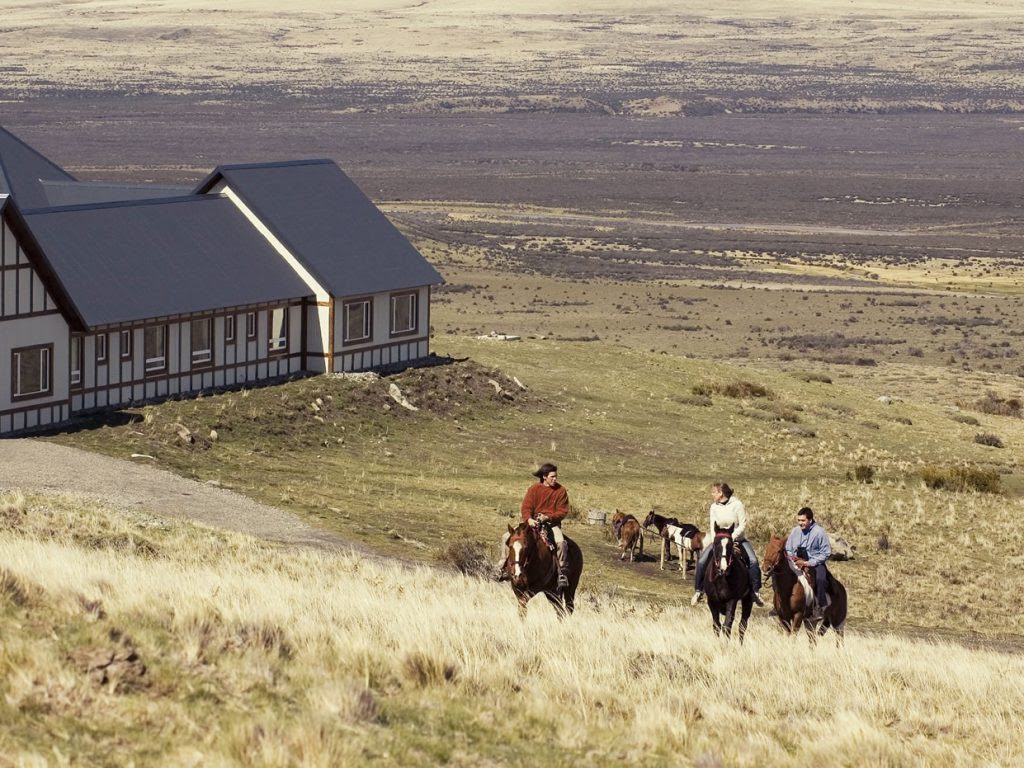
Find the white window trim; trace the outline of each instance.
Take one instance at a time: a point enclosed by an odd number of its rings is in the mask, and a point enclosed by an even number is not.
[[[391,326],[390,335],[397,335],[415,333],[418,329],[418,295],[415,291],[406,293],[398,294],[390,296],[391,322]],[[396,311],[399,300],[408,300],[411,305],[409,315],[410,326],[406,328],[400,328],[396,327]]]
[[[269,352],[279,352],[286,351],[288,347],[288,310],[284,307],[269,310],[269,319],[268,346]],[[274,320],[275,316],[279,311],[281,314],[281,335],[275,335],[275,329]]]
[[[372,340],[372,299],[368,298],[344,303],[343,308],[345,313],[344,324],[344,329],[345,335],[343,341],[346,344],[354,344]],[[352,325],[349,321],[349,311],[353,308],[360,305],[364,307],[362,327],[362,335],[357,337],[350,335],[352,331]]]
[[[206,323],[208,340],[208,346],[203,349],[191,348],[191,360],[193,365],[208,363],[212,362],[213,356],[212,352],[213,342],[213,324],[212,319],[208,318],[192,320],[189,327],[190,335],[190,344],[193,338],[192,329],[193,324],[200,322]]]
[[[36,396],[45,396],[51,394],[50,367],[50,360],[51,350],[49,346],[45,346],[23,350],[12,350],[14,368],[12,397],[20,399]],[[40,364],[40,389],[27,392],[21,391],[21,362],[20,357],[26,352],[38,352]]]
[[[154,373],[166,370],[167,366],[166,350],[168,339],[166,325],[158,326],[161,334],[161,340],[162,354],[151,357],[144,357],[144,367],[145,373]],[[145,343],[143,353],[146,354]]]

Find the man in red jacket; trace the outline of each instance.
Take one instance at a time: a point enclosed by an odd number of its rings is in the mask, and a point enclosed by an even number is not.
[[[569,511],[569,503],[566,489],[557,482],[557,466],[546,462],[533,474],[540,481],[528,489],[521,505],[522,519],[533,528],[545,523],[551,528],[557,551],[558,589],[563,589],[568,586],[568,549],[561,528],[561,522]],[[507,546],[508,534],[503,539],[503,549]],[[507,574],[503,574],[500,579],[507,578]]]

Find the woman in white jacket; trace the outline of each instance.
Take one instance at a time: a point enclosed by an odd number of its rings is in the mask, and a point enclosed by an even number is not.
[[[758,560],[752,545],[746,540],[745,533],[747,518],[744,504],[734,495],[730,486],[722,481],[711,485],[712,503],[709,510],[709,525],[704,548],[695,569],[695,593],[690,604],[697,605],[703,597],[703,586],[704,572],[712,550],[716,524],[721,530],[733,526],[732,539],[743,548],[748,558],[750,579],[754,602],[759,606],[765,606],[758,593],[762,584],[762,577]]]

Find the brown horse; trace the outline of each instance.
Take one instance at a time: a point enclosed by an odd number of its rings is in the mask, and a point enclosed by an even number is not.
[[[828,592],[831,602],[824,610],[822,619],[815,630],[814,621],[809,618],[811,609],[810,599],[799,580],[797,570],[785,552],[785,540],[772,534],[763,559],[763,571],[771,577],[774,593],[774,606],[778,619],[787,632],[797,633],[802,623],[812,638],[823,635],[830,627],[836,632],[838,642],[842,642],[847,615],[847,594],[843,585],[830,574]]]
[[[664,571],[665,561],[671,557],[671,545],[675,544],[679,559],[679,570],[684,572],[695,567],[696,558],[703,549],[704,534],[694,525],[687,523],[681,523],[675,518],[666,518],[651,510],[646,517],[642,527],[649,530],[653,525],[662,539],[660,569]]]
[[[712,616],[716,635],[724,634],[727,639],[731,636],[731,630],[735,615],[737,604],[741,604],[741,616],[738,630],[739,642],[743,643],[746,627],[752,610],[753,598],[747,565],[736,554],[732,537],[733,525],[723,530],[716,525],[714,541],[704,580],[705,593]],[[724,626],[721,620],[724,613]]]
[[[565,540],[568,551],[568,586],[562,590],[557,589],[557,569],[556,556],[539,527],[533,527],[524,522],[514,529],[510,525],[504,568],[509,576],[513,591],[518,601],[520,615],[525,618],[528,600],[539,594],[544,594],[555,608],[560,618],[573,613],[575,595],[581,576],[583,564],[582,552],[577,544],[566,536]]]
[[[637,518],[631,514],[625,514],[617,509],[612,518],[612,528],[621,552],[619,560],[624,560],[628,550],[630,562],[634,562],[638,553],[642,557],[644,541],[643,530]]]

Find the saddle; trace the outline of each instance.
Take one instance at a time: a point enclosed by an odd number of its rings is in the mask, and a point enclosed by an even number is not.
[[[538,526],[541,539],[548,547],[549,551],[555,552],[556,546],[552,527],[549,523],[543,522]]]

